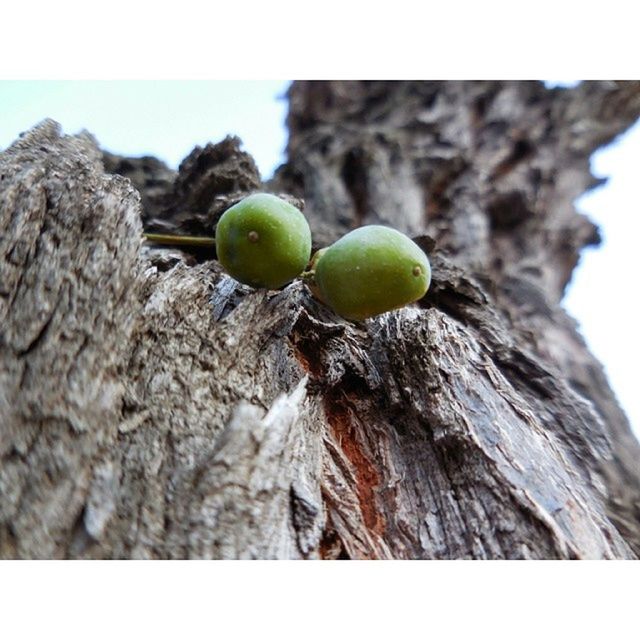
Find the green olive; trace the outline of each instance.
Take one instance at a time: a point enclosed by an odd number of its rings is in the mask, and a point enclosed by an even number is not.
[[[320,294],[318,298],[343,317],[353,320],[362,320],[403,306],[419,299],[427,292],[431,277],[430,263],[426,255],[410,238],[398,231],[383,226],[371,225],[359,228],[349,233],[314,257],[315,263],[314,283]]]
[[[218,259],[226,271],[235,279],[250,286],[275,289],[285,285],[301,274],[308,263],[311,251],[311,232],[304,215],[294,206],[271,194],[262,193],[249,196],[227,210],[220,219],[216,228],[216,247]]]

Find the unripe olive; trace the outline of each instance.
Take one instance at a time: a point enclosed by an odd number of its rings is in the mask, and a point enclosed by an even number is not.
[[[287,284],[300,274],[308,263],[311,251],[311,232],[304,215],[294,206],[271,194],[262,193],[249,196],[227,210],[221,217],[216,228],[216,247],[218,259],[226,271],[235,279],[251,286],[275,289]]]
[[[320,294],[319,298],[340,315],[348,319],[361,320],[401,307],[424,296],[430,284],[431,272],[429,261],[423,250],[409,238],[400,232],[383,226],[372,225],[359,228],[347,234],[316,257],[314,280]]]

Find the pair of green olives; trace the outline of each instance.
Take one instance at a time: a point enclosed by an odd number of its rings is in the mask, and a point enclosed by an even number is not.
[[[231,207],[222,215],[216,228],[215,244],[219,261],[227,272],[236,280],[254,287],[276,289],[302,275],[315,297],[343,317],[352,320],[362,320],[406,305],[424,296],[430,284],[431,272],[428,257],[413,241],[399,231],[378,225],[365,226],[352,231],[330,246],[315,253],[307,272],[311,251],[311,231],[303,214],[289,203],[271,194],[254,194]]]

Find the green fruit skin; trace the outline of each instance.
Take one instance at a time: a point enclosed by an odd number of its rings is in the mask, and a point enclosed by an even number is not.
[[[315,283],[321,293],[323,301],[342,317],[352,320],[362,320],[403,306],[419,299],[427,292],[431,278],[431,270],[428,258],[419,246],[399,231],[378,225],[372,225],[359,228],[349,233],[326,249],[318,259],[315,269]]]
[[[227,210],[221,217],[216,228],[216,247],[218,259],[228,274],[240,282],[259,288],[276,289],[290,282],[302,272],[309,261],[311,250],[311,232],[304,215],[294,206],[271,194],[262,193],[249,196]]]

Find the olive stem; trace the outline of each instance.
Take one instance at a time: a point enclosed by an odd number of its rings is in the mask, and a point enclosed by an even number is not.
[[[308,283],[314,283],[315,281],[315,269],[310,269],[310,270],[302,272],[299,277],[303,282]]]
[[[197,236],[184,236],[167,234],[143,233],[143,237],[148,240],[159,244],[174,245],[201,246],[215,246],[215,237]]]

